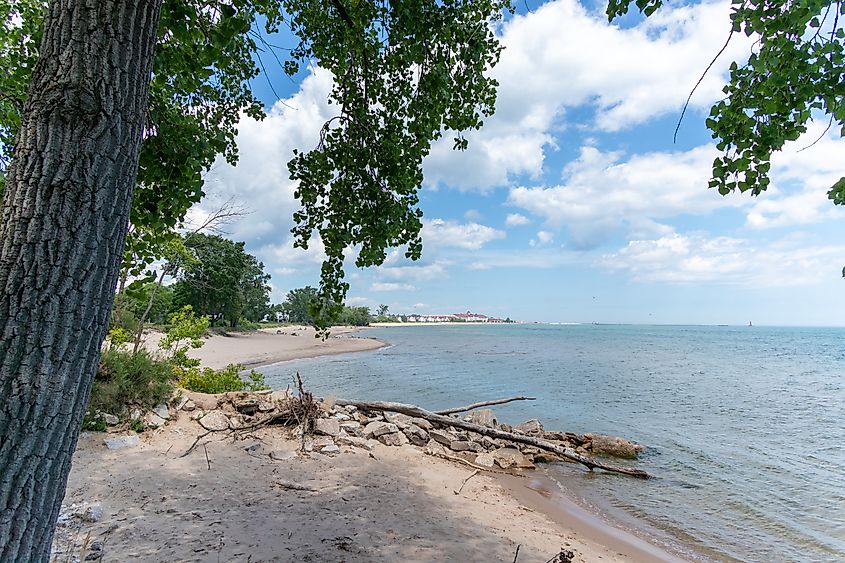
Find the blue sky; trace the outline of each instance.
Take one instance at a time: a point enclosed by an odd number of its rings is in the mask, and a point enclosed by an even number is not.
[[[772,187],[760,198],[737,195],[722,197],[707,188],[710,164],[717,153],[703,122],[711,104],[719,97],[731,61],[746,58],[752,43],[738,37],[698,87],[674,144],[672,137],[685,98],[728,35],[729,2],[712,2],[665,8],[647,21],[628,16],[622,26],[607,24],[600,7],[561,0],[543,4],[509,19],[497,30],[505,47],[500,64],[492,71],[500,83],[497,113],[481,131],[469,133],[469,151],[452,152],[450,136],[435,145],[424,165],[425,183],[420,197],[425,219],[423,260],[410,263],[400,250],[392,253],[383,267],[361,270],[348,266],[349,302],[374,307],[384,302],[396,313],[451,313],[467,310],[528,321],[721,324],[842,325],[845,212],[827,201],[825,189],[841,176],[845,144],[830,131],[808,149],[827,124],[819,124],[773,160]],[[322,256],[319,243],[304,252],[291,246],[292,213],[297,207],[286,167],[294,148],[313,148],[321,124],[333,115],[325,101],[332,77],[320,68],[311,68],[298,80],[272,79],[279,101],[263,79],[254,85],[271,110],[263,122],[244,120],[239,127],[240,164],[235,168],[218,162],[207,178],[208,199],[192,212],[195,219],[232,195],[253,213],[225,228],[231,238],[244,241],[272,275],[273,301],[282,301],[288,289],[317,284]]]

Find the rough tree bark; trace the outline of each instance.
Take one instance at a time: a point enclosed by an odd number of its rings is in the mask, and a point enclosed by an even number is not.
[[[0,561],[48,561],[53,533],[106,328],[118,275],[147,106],[147,96],[161,0],[52,0],[46,17],[40,59],[35,67],[3,199],[0,229],[0,476]]]

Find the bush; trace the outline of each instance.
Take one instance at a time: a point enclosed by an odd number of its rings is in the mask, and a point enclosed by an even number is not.
[[[89,407],[92,412],[101,411],[119,415],[128,405],[135,405],[142,408],[151,408],[168,399],[173,389],[173,370],[169,362],[156,359],[146,351],[131,352],[112,348],[103,351],[94,382]]]
[[[242,379],[239,374],[243,366],[232,364],[221,370],[214,370],[210,368],[195,368],[183,370],[183,373],[179,380],[179,386],[192,391],[213,394],[231,391],[255,391],[269,388],[265,383],[263,374],[252,369],[247,376],[248,380]]]

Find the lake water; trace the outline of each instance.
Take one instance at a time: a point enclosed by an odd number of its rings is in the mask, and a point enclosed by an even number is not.
[[[845,329],[741,327],[574,325],[475,325],[378,328],[360,334],[382,339],[392,345],[380,351],[282,363],[263,369],[273,387],[285,387],[297,370],[316,395],[336,394],[345,398],[393,400],[418,404],[433,410],[519,394],[538,397],[536,401],[495,406],[498,419],[512,424],[538,417],[548,429],[620,435],[649,446],[637,464],[658,477],[647,481],[601,474],[593,475],[566,463],[546,468],[571,497],[619,525],[630,527],[697,560],[800,561],[845,561]]]

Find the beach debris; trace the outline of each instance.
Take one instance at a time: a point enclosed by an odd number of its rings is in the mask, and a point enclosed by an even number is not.
[[[205,414],[205,415],[198,419],[200,425],[207,430],[212,431],[222,431],[230,428],[229,419],[222,411],[214,410]]]
[[[481,426],[456,418],[437,414],[417,406],[401,403],[381,401],[357,401],[337,400],[336,405],[353,405],[363,410],[397,412],[407,415],[426,419],[435,424],[469,431],[495,438],[528,445],[552,452],[559,456],[579,463],[585,466],[590,470],[597,469],[642,478],[649,478],[648,473],[639,469],[628,467],[610,465],[577,452],[570,447],[554,443],[538,437],[514,433],[499,429]],[[436,439],[432,430],[432,437]]]
[[[316,433],[328,436],[337,436],[340,432],[340,421],[334,418],[320,418],[316,420],[315,429]]]
[[[461,492],[463,488],[470,479],[479,473],[479,469],[476,469],[467,477],[463,480],[459,488],[454,491],[455,495],[460,495]]]
[[[482,409],[473,412],[466,416],[465,420],[482,426],[491,427],[496,427],[498,423],[491,409]]]
[[[447,415],[468,411],[487,406],[493,406],[507,403],[515,401],[529,400],[530,401],[537,399],[533,397],[518,396],[508,398],[492,400],[480,402],[465,406],[445,410],[435,411],[436,414]]]
[[[104,442],[108,449],[113,450],[137,446],[140,442],[138,435],[129,435],[127,436],[122,436],[104,439]]]

